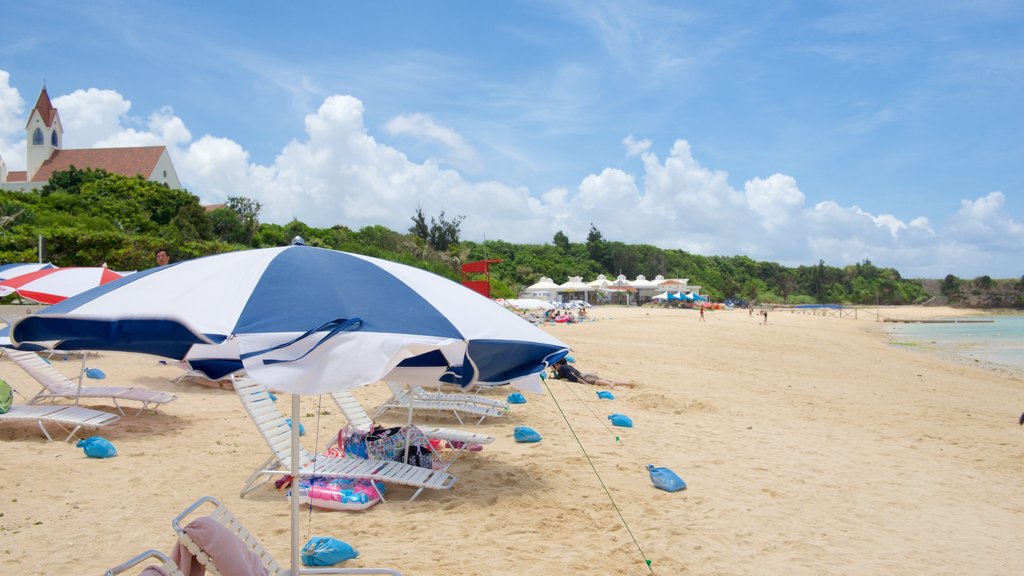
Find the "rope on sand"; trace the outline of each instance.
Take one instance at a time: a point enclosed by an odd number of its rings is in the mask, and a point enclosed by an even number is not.
[[[603,419],[597,415],[587,402],[578,394],[574,388],[570,386],[568,381],[564,381],[565,388],[567,388],[576,398],[605,428],[614,438],[616,443],[621,443],[620,437],[608,424],[607,419]]]
[[[553,393],[546,379],[542,380],[549,395],[553,400],[559,412],[587,460],[589,464],[617,514],[627,531],[644,561],[647,569],[652,575],[655,574],[651,565],[652,561],[648,559],[615,501],[592,460],[583,445],[579,437],[569,421],[567,416]]]

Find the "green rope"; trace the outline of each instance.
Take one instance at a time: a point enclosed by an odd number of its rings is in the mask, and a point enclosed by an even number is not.
[[[544,384],[550,396],[553,400],[559,412],[587,460],[612,505],[631,538],[644,561],[649,572],[653,575],[654,572],[651,566],[652,561],[647,558],[643,550],[617,505],[604,481],[572,426],[554,394],[552,392],[546,380],[544,380]]]
[[[590,406],[576,391],[575,388],[569,385],[569,381],[564,381],[566,387],[577,399],[580,403],[584,405],[587,409],[606,429],[609,433],[613,435],[617,443],[621,443],[620,437],[608,424],[607,419],[602,419]]]

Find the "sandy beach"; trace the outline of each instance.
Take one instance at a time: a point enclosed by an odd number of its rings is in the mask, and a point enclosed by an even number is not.
[[[544,328],[570,345],[579,367],[611,378],[642,383],[635,389],[614,389],[615,401],[598,400],[594,387],[549,380],[547,394],[530,394],[505,417],[466,426],[498,437],[483,452],[464,455],[450,470],[459,479],[452,491],[429,491],[408,503],[409,488],[391,487],[388,501],[363,512],[303,511],[302,537],[331,536],[352,544],[362,554],[345,567],[385,566],[409,575],[546,574],[808,574],[1020,574],[1024,569],[1024,430],[1016,421],[1024,407],[1024,377],[966,365],[890,342],[872,313],[854,319],[773,311],[766,326],[744,311],[713,311],[701,323],[693,310],[606,307],[593,309],[594,322]],[[289,511],[284,496],[267,483],[243,499],[238,496],[245,477],[270,454],[233,392],[192,383],[171,383],[182,371],[148,356],[104,352],[87,363],[107,373],[104,383],[172,391],[180,398],[157,412],[131,416],[97,433],[114,442],[120,455],[110,460],[88,459],[73,443],[47,442],[33,424],[1,424],[0,572],[7,574],[97,574],[147,548],[172,549],[171,517],[202,495],[213,495],[228,505],[283,564],[288,560]],[[328,398],[306,397],[303,401],[306,448],[325,448],[345,421]],[[688,484],[687,490],[672,494],[653,489],[644,466],[649,463],[674,469]],[[39,386],[7,359],[0,359],[0,376],[29,398]],[[355,390],[369,411],[389,395],[382,383]],[[538,444],[515,444],[513,426],[528,425],[544,435]],[[959,313],[948,308],[886,311],[915,317]],[[631,417],[635,428],[612,428],[606,417],[613,412]],[[456,420],[421,414],[416,419],[456,427]],[[79,362],[53,362],[64,374],[76,375]],[[111,411],[110,403],[88,402],[91,407]]]

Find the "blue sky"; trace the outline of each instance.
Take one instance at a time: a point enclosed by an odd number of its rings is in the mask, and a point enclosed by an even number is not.
[[[610,240],[650,244],[710,255],[744,255],[791,265],[825,263],[840,266],[867,259],[910,276],[1020,277],[1024,272],[1024,8],[1012,1],[939,2],[863,2],[472,2],[306,3],[293,7],[258,1],[229,7],[203,2],[24,2],[5,8],[5,33],[0,39],[0,154],[10,170],[24,169],[24,123],[44,81],[64,123],[66,147],[165,144],[186,187],[208,204],[243,194],[263,203],[262,221],[283,223],[297,218],[313,226],[381,224],[404,231],[418,205],[428,214],[464,215],[463,239],[545,243],[560,229],[574,242],[584,241],[591,222]]]

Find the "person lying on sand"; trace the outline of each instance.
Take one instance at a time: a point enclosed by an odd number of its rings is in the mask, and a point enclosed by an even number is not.
[[[554,377],[574,382],[600,386],[615,387],[619,386],[628,387],[634,387],[638,384],[631,382],[616,382],[599,376],[593,373],[584,373],[569,364],[563,359],[557,362],[552,368]]]

